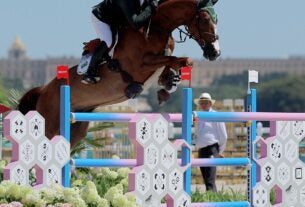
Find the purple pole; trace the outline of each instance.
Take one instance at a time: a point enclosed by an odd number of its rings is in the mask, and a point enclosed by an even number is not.
[[[235,122],[240,121],[240,122],[245,121],[260,120],[258,121],[305,121],[305,113],[281,113],[259,112],[216,112],[212,113],[208,112],[194,111],[194,116],[198,117],[200,120],[213,121],[231,122]]]

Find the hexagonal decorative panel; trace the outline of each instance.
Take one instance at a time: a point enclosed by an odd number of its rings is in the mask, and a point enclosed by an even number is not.
[[[45,136],[45,122],[43,117],[37,112],[31,111],[24,117],[19,111],[12,111],[5,119],[4,130],[4,134],[13,144],[13,156],[12,160],[13,162],[7,165],[4,171],[4,178],[11,180],[19,184],[24,184],[29,185],[29,170],[33,167],[35,167],[37,181],[34,187],[50,186],[52,182],[62,184],[62,168],[70,159],[70,144],[61,136],[56,136],[50,141]]]
[[[129,175],[129,181],[133,181],[134,182],[134,186],[132,189],[135,191],[139,192],[142,196],[144,195],[150,190],[151,186],[151,176],[149,172],[149,171],[144,168],[140,167],[141,168],[138,168]]]
[[[37,164],[43,168],[45,166],[51,161],[53,153],[52,152],[53,147],[47,138],[43,138],[41,142],[38,144],[37,149],[37,154],[38,154],[37,158],[38,163]]]
[[[42,138],[45,134],[45,120],[38,112],[34,111],[30,111],[26,116],[26,117],[28,124],[28,129],[29,135],[35,139],[36,140]]]
[[[290,122],[282,121],[277,121],[276,124],[276,134],[279,138],[284,139],[286,139],[289,135],[291,132],[291,124]]]
[[[183,192],[181,193],[179,193],[176,197],[178,198],[173,198],[173,197],[169,195],[168,194],[166,198],[169,202],[168,201],[168,206],[175,207],[190,207],[191,205],[191,198],[187,193]],[[206,205],[209,206],[209,204]]]
[[[275,171],[274,167],[270,162],[266,162],[261,168],[261,171],[262,175],[261,180],[268,185],[272,185],[275,179]]]
[[[294,186],[290,185],[284,192],[284,202],[283,202],[285,206],[295,206],[297,204],[298,200],[298,192],[296,188]]]
[[[159,145],[160,144],[161,144],[168,139],[168,123],[162,116],[158,116],[160,117],[153,123],[153,139],[155,139]]]
[[[25,140],[24,142],[19,145],[19,160],[20,160],[27,165],[31,167],[32,167],[35,162],[36,154],[36,149],[34,144],[29,140]]]
[[[268,206],[269,202],[269,194],[267,190],[268,189],[266,189],[260,184],[258,184],[254,187],[253,192],[253,202],[255,206],[259,207],[263,207]]]
[[[63,167],[70,159],[70,144],[63,138],[65,137],[59,136],[55,136],[51,141],[51,142],[54,147],[54,153],[55,159],[57,162],[59,167]]]
[[[298,152],[299,152],[298,148],[298,144],[294,141],[290,139],[285,145],[285,151],[284,155],[287,160],[291,163],[295,161],[296,161],[296,160],[299,156]]]
[[[169,185],[169,193],[171,193],[175,195],[176,194],[182,190],[183,188],[183,174],[180,170],[176,168],[176,169],[173,170],[169,175],[169,183],[168,181]]]
[[[305,179],[305,166],[303,162],[299,161],[296,165],[293,166],[292,171],[292,178],[294,182],[298,185],[302,185],[300,184],[305,183],[304,181]]]
[[[279,182],[279,185],[280,183],[283,188],[286,185],[290,179],[290,168],[287,164],[283,162],[283,163],[280,164],[277,168],[277,175],[276,177]]]
[[[254,206],[271,206],[268,196],[275,191],[275,206],[304,206],[305,202],[305,186],[304,188],[305,180],[304,178],[305,174],[305,163],[300,159],[299,154],[300,142],[305,136],[305,122],[301,121],[293,121],[289,122],[285,121],[278,121],[276,124],[276,129],[275,136],[269,138],[265,140],[267,147],[264,151],[267,151],[267,157],[262,158],[257,161],[258,165],[257,182],[257,186],[253,190]]]
[[[164,192],[165,194],[166,186],[167,176],[165,172],[161,169],[159,169],[154,173],[153,174],[153,190],[159,195],[163,195]]]
[[[151,144],[144,149],[144,164],[148,166],[151,169],[153,169],[158,165],[159,161],[159,157],[160,155],[159,150],[153,143]]]
[[[24,139],[27,133],[27,127],[26,122],[27,124],[25,117],[18,111],[12,111],[11,113],[4,118],[3,125],[3,131],[4,137],[13,142],[17,142],[18,143]]]
[[[292,125],[293,135],[299,140],[303,139],[304,137],[305,139],[305,122],[303,121],[295,121],[291,123]]]
[[[49,186],[53,183],[57,184],[61,184],[62,182],[62,169],[53,164],[52,164],[43,171],[44,175],[44,185]]]
[[[177,152],[174,147],[173,147],[171,143],[167,143],[161,150],[161,162],[164,167],[168,170],[174,165],[177,160]]]
[[[29,185],[29,168],[26,166],[17,161],[15,162],[9,163],[4,169],[4,180],[10,180],[20,185]]]
[[[142,145],[143,147],[151,138],[152,132],[152,128],[151,124],[147,119],[145,116],[138,116],[129,122],[129,137],[133,143]]]
[[[160,207],[162,198],[166,196],[167,207],[189,207],[191,201],[189,196],[183,189],[183,185],[184,179],[183,175],[184,171],[188,166],[181,166],[178,164],[177,151],[181,146],[191,148],[185,142],[180,140],[172,144],[168,139],[168,129],[169,125],[167,120],[161,114],[151,114],[147,115],[143,114],[137,114],[131,121],[129,125],[129,136],[137,147],[137,152],[136,157],[138,166],[133,169],[129,176],[129,192],[135,195],[138,205],[143,206],[156,207]]]
[[[300,203],[303,204],[305,203],[305,186],[303,186],[300,190],[299,195],[300,199]]]

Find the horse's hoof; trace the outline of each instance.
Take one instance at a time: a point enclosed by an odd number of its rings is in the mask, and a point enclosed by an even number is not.
[[[129,99],[133,99],[137,97],[143,90],[142,84],[135,82],[131,83],[130,83],[125,90],[125,96]]]
[[[162,89],[157,92],[158,97],[158,101],[159,105],[161,105],[167,101],[169,100],[170,96],[170,94],[164,89]]]

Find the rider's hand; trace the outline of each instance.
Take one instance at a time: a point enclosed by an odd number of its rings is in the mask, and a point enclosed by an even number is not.
[[[149,3],[153,11],[154,12],[155,12],[158,6],[158,0],[150,0],[150,2]]]
[[[222,154],[218,154],[217,158],[218,157],[219,158],[223,158],[226,157]]]

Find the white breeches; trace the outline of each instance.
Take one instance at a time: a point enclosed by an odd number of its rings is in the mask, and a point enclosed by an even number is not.
[[[109,49],[112,44],[112,32],[109,25],[103,22],[98,19],[92,14],[91,15],[92,23],[98,37],[101,41],[105,41]]]

